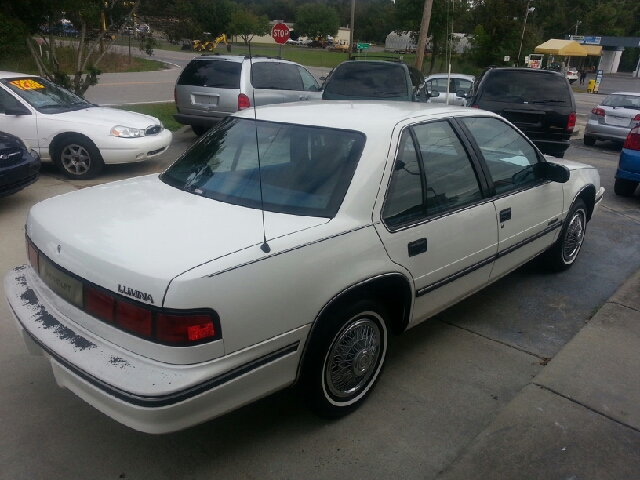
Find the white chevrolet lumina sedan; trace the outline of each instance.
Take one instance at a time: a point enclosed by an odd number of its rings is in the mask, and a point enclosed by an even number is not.
[[[161,175],[152,175],[85,189],[44,201],[31,208],[26,224],[27,264],[10,272],[4,281],[8,299],[29,351],[48,357],[57,382],[112,418],[137,430],[159,433],[182,429],[217,416],[286,386],[297,384],[318,413],[332,418],[348,413],[360,405],[377,381],[385,360],[390,335],[398,335],[543,253],[548,268],[563,271],[576,261],[588,223],[604,194],[597,170],[587,165],[544,158],[532,143],[503,118],[485,111],[405,102],[338,102],[275,105],[239,112],[207,133]]]
[[[139,162],[163,153],[171,143],[172,135],[157,118],[142,114],[94,105],[66,90],[42,78],[13,72],[0,72],[0,130],[20,137],[39,153],[42,160],[52,160],[61,172],[72,179],[89,179],[99,174],[105,164]]]

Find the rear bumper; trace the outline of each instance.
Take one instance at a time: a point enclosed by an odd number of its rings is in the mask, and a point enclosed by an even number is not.
[[[596,120],[590,118],[585,127],[584,135],[589,136],[601,141],[609,140],[617,142],[624,142],[630,130],[630,127],[624,127],[601,124]]]
[[[119,422],[140,431],[157,434],[180,430],[218,416],[293,383],[295,379],[301,351],[310,326],[305,326],[245,349],[208,362],[185,365],[176,365],[159,362],[135,354],[107,341],[87,330],[59,311],[49,297],[54,294],[39,279],[30,266],[22,266],[10,272],[5,278],[5,292],[15,319],[30,352],[45,355],[50,361],[56,381],[102,412]]]
[[[41,161],[39,157],[33,157],[27,153],[24,159],[17,164],[2,168],[0,168],[0,197],[11,195],[21,190],[34,183],[38,179],[41,165]]]
[[[174,114],[174,119],[179,123],[183,125],[211,127],[216,125],[226,118],[229,114],[220,114],[220,116],[213,117],[211,116],[189,115],[182,114]]]

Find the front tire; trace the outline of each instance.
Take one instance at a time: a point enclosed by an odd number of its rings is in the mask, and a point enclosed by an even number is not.
[[[331,309],[320,320],[310,339],[301,374],[301,387],[313,410],[319,415],[326,418],[335,418],[346,415],[356,409],[365,399],[377,381],[385,361],[387,349],[387,314],[382,306],[370,300],[361,300],[351,306],[339,305]]]
[[[572,266],[580,252],[586,230],[587,220],[587,213],[585,204],[583,200],[579,198],[573,203],[559,237],[553,246],[544,254],[546,262],[546,266],[551,270],[557,272],[566,270]]]
[[[631,181],[626,179],[616,178],[614,185],[614,193],[619,196],[626,197],[632,197],[638,185],[638,182]]]
[[[54,153],[53,159],[56,166],[63,174],[72,179],[80,180],[91,179],[98,175],[102,170],[104,166],[104,162],[98,149],[88,138],[75,134],[67,136],[62,140],[57,143]]]

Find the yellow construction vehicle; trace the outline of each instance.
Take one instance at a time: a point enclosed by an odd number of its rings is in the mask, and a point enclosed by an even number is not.
[[[193,40],[192,43],[192,49],[198,51],[213,51],[217,46],[221,42],[228,46],[226,34],[224,33],[219,36],[213,41],[209,41]]]

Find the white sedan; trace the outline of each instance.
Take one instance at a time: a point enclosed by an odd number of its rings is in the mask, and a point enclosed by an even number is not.
[[[48,81],[39,77],[10,72],[0,72],[0,130],[24,138],[32,148],[38,151],[42,160],[52,160],[61,172],[73,179],[91,179],[100,172],[105,164],[139,162],[160,154],[168,148],[173,137],[157,118],[137,113],[94,105]]]
[[[210,131],[163,173],[81,190],[39,203],[30,210],[25,227],[29,263],[13,270],[4,278],[7,297],[29,351],[47,356],[58,382],[107,415],[135,429],[153,433],[173,432],[210,419],[291,384],[298,384],[317,413],[333,418],[354,410],[372,390],[385,361],[390,334],[398,335],[543,253],[549,269],[566,270],[576,261],[589,222],[604,194],[596,168],[562,160],[549,161],[511,123],[488,111],[405,102],[335,102],[272,105],[239,112]]]

